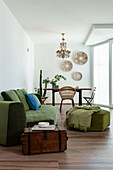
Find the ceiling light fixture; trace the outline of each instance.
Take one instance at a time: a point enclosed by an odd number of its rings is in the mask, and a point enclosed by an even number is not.
[[[70,57],[70,55],[71,51],[66,49],[67,47],[67,43],[63,41],[65,41],[64,34],[66,33],[61,33],[62,35],[62,42],[60,44],[60,49],[56,51],[57,55],[56,56],[60,58],[66,58]]]

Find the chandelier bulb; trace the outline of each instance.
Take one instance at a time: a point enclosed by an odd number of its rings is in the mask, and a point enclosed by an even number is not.
[[[66,40],[65,39],[64,37],[65,33],[61,33],[62,35],[62,41]]]
[[[65,34],[65,33],[61,33],[63,37]]]

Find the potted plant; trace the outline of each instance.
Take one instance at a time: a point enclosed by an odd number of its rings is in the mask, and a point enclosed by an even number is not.
[[[66,78],[64,76],[60,75],[56,74],[58,75],[53,76],[55,77],[50,81],[50,84],[52,84],[52,88],[58,88],[58,85],[56,85],[56,82],[60,81],[60,79],[62,79],[66,80]]]
[[[47,79],[43,79],[43,82],[41,83],[45,84],[45,88],[47,88],[47,85],[50,81],[48,76]],[[43,97],[47,96],[46,95],[46,90],[44,90]]]
[[[52,80],[49,80],[48,76],[47,79],[44,79],[43,82],[45,84],[45,88],[47,88],[47,84],[49,83],[52,84],[52,88],[58,88],[58,85],[56,85],[56,82],[60,81],[62,79],[66,80],[66,78],[64,76],[60,75],[57,74],[57,76],[56,74]],[[45,93],[46,93],[46,92],[45,91]]]

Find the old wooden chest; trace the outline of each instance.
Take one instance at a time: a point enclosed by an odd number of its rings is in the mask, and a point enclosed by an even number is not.
[[[32,129],[25,128],[24,133],[22,135],[22,150],[23,154],[30,154],[28,155],[33,154],[39,153],[56,152],[61,152],[66,150],[67,148],[67,134],[65,130],[61,130],[55,129],[57,130],[37,131],[32,131]]]

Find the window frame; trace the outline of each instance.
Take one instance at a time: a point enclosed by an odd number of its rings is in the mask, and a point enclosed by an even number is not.
[[[91,60],[90,68],[91,72],[91,85],[93,88],[94,84],[94,47],[102,45],[108,43],[109,47],[109,105],[101,105],[97,103],[94,103],[101,106],[110,107],[108,108],[113,108],[113,91],[112,93],[113,87],[113,77],[112,79],[113,73],[113,67],[112,62],[113,64],[113,57],[112,59],[113,53],[112,54],[113,48],[113,38],[112,40],[108,40],[97,44],[91,46],[91,57],[92,55]]]

